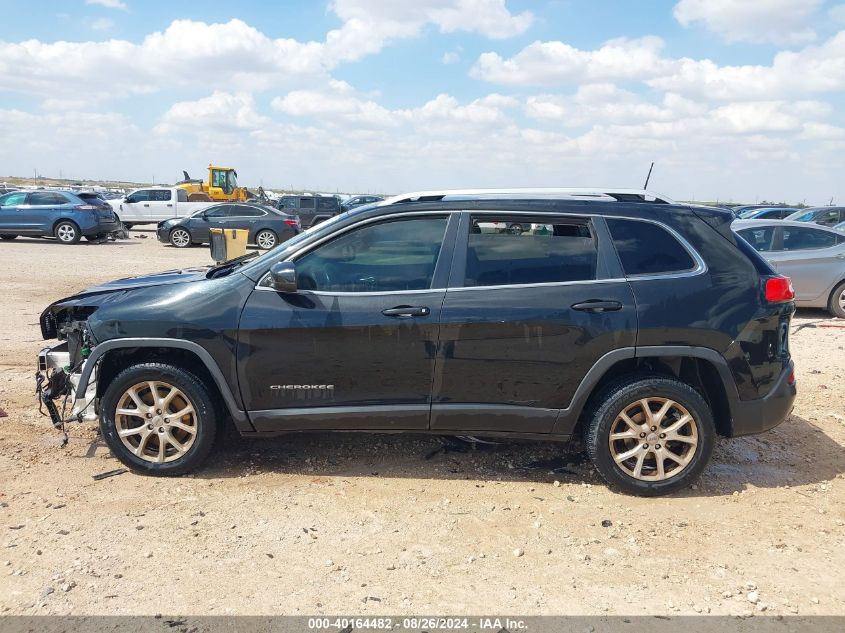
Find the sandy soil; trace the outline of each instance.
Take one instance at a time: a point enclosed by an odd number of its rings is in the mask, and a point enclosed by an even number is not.
[[[512,613],[535,614],[845,614],[841,571],[845,565],[845,394],[845,329],[820,311],[799,312],[793,324],[792,347],[798,366],[799,399],[791,419],[763,436],[721,442],[697,488],[667,498],[638,499],[609,492],[574,448],[527,443],[431,453],[443,445],[439,438],[336,434],[299,435],[262,442],[228,438],[200,473],[179,479],[156,479],[124,474],[95,482],[92,475],[120,467],[88,426],[72,426],[70,444],[62,449],[59,435],[38,412],[33,393],[34,356],[42,346],[36,316],[51,301],[110,278],[209,262],[206,248],[178,250],[157,243],[150,232],[132,231],[133,239],[123,243],[66,247],[41,239],[0,243],[0,284],[4,296],[0,349],[0,406],[9,416],[0,420],[0,614],[299,614]]]

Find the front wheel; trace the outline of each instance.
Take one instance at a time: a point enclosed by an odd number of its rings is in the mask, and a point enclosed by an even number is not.
[[[675,379],[657,375],[642,377],[629,377],[611,384],[596,398],[596,407],[591,411],[585,438],[588,452],[597,470],[610,485],[626,493],[644,496],[662,495],[687,487],[699,476],[709,461],[715,441],[716,431],[710,408],[702,396],[689,385]]]
[[[192,242],[191,236],[187,229],[177,227],[172,230],[169,235],[169,240],[172,245],[177,248],[185,248],[190,246]]]
[[[59,242],[65,244],[75,244],[79,242],[81,238],[81,232],[78,226],[73,221],[61,221],[56,226],[54,230],[54,235]]]
[[[831,295],[828,307],[830,313],[839,318],[845,318],[845,280],[834,289]]]
[[[217,429],[217,421],[212,400],[207,388],[198,378],[181,368],[161,363],[143,363],[126,369],[111,382],[103,395],[100,422],[101,433],[115,457],[133,471],[153,475],[181,475],[196,469],[207,457],[213,445]]]
[[[273,248],[278,244],[278,239],[276,235],[272,230],[266,229],[259,231],[256,235],[255,242],[261,249],[268,250]]]

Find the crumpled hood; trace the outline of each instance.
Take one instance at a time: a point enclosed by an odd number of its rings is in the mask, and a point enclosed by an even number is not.
[[[180,269],[110,281],[100,285],[85,289],[73,297],[74,298],[109,292],[169,284],[191,282],[205,279],[209,267],[198,267],[192,268]]]
[[[199,267],[174,270],[116,280],[88,288],[74,295],[56,301],[49,305],[41,314],[40,321],[43,337],[47,339],[56,338],[56,317],[65,310],[77,308],[95,308],[122,297],[133,290],[158,286],[188,283],[205,280],[208,272],[208,267]]]

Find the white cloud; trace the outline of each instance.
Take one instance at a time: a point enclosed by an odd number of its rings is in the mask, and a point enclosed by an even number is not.
[[[680,24],[686,27],[700,22],[709,30],[716,33],[729,42],[746,41],[750,42],[799,43],[811,41],[816,38],[815,31],[809,26],[809,22],[822,5],[823,0],[681,0],[675,5],[673,13]]]
[[[658,38],[643,38],[636,40],[611,40],[596,50],[581,50],[559,41],[535,42],[527,46],[512,57],[505,59],[493,52],[483,53],[470,72],[477,79],[508,86],[544,86],[609,82],[642,82],[652,88],[710,100],[740,101],[789,99],[797,95],[845,91],[845,31],[841,31],[825,42],[795,51],[781,51],[774,56],[771,65],[754,65],[722,66],[708,59],[670,58],[661,55],[662,41]]]
[[[194,129],[213,136],[223,134],[258,129],[270,123],[269,119],[257,113],[253,97],[247,93],[229,93],[216,90],[212,95],[193,101],[178,102],[172,105],[162,117],[154,131],[163,135],[178,134],[187,129]]]
[[[460,59],[460,54],[455,51],[447,51],[443,53],[440,59],[440,62],[445,65],[449,65],[457,63]]]
[[[670,90],[711,99],[744,100],[788,98],[797,95],[842,91],[845,87],[845,31],[841,31],[829,40],[819,45],[812,45],[798,51],[783,51],[775,55],[771,65],[720,66],[709,60],[680,59],[671,64],[671,71],[646,81],[650,86],[664,90]]]
[[[100,18],[91,23],[91,28],[95,30],[108,30],[114,27],[114,23],[111,19],[107,18]]]
[[[509,59],[502,58],[499,54],[492,52],[482,54],[471,71],[471,75],[478,79],[506,85],[549,85],[568,82],[588,82],[643,79],[656,76],[667,69],[668,62],[659,55],[664,45],[661,38],[651,36],[637,39],[620,38],[608,41],[598,49],[591,51],[581,50],[560,41],[534,42]]]
[[[112,9],[127,10],[128,8],[126,4],[120,0],[86,0],[86,5],[97,5]]]
[[[419,37],[426,25],[433,24],[443,33],[472,32],[494,39],[503,39],[524,33],[534,22],[533,14],[527,11],[514,15],[507,8],[504,0],[414,0],[410,2],[397,2],[393,0],[334,0],[329,7],[343,22],[341,28],[330,31],[326,36],[325,49],[326,64],[332,65],[342,61],[356,60],[379,51],[389,42],[398,39]]]
[[[321,61],[322,44],[314,42],[302,43],[292,39],[272,39],[240,20],[234,19],[224,24],[209,24],[187,20],[175,20],[165,31],[151,33],[139,44],[123,40],[43,43],[35,39],[18,43],[0,42],[0,71],[6,89],[38,94],[54,94],[62,86],[107,86],[108,94],[117,97],[135,93],[151,93],[163,88],[207,86],[211,81],[237,89],[262,89],[282,83],[306,79],[319,81],[324,70]]]

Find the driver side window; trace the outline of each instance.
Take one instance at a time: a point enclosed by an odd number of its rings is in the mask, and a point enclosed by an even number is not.
[[[430,289],[448,218],[444,216],[389,221],[365,226],[346,233],[308,253],[297,260],[297,285],[300,289],[333,292],[382,292]]]

